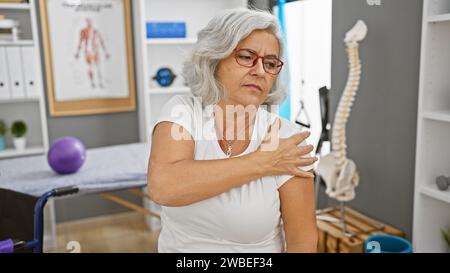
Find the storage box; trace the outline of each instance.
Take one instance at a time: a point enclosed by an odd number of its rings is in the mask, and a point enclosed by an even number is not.
[[[364,242],[369,236],[379,234],[387,234],[402,237],[406,235],[400,230],[368,217],[346,206],[344,216],[347,231],[358,235],[349,237],[344,235],[342,231],[342,224],[339,222],[333,222],[322,220],[318,217],[317,223],[319,234],[319,252],[326,253],[364,253]],[[317,210],[317,216],[322,216],[340,219],[340,207]]]
[[[146,26],[147,30],[147,38],[185,38],[186,36],[186,24],[183,22],[147,22]]]

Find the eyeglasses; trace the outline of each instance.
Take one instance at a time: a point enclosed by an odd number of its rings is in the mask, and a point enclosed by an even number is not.
[[[263,67],[264,71],[270,74],[275,75],[279,74],[282,68],[284,63],[280,60],[274,56],[260,56],[255,52],[251,50],[247,49],[240,49],[235,51],[235,58],[237,63],[242,66],[250,68],[255,66],[260,58],[262,59]]]

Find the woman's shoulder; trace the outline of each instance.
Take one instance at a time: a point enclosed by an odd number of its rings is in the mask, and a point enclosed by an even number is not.
[[[198,111],[201,110],[202,105],[199,97],[197,97],[190,93],[186,94],[179,94],[175,95],[168,100],[163,107],[163,111],[168,112],[175,113],[173,114],[177,115],[181,112],[186,112],[190,114],[199,114]]]
[[[197,103],[199,99],[199,98],[190,93],[186,93],[188,94],[177,94],[172,97],[168,102],[167,104],[174,105],[181,105],[193,108],[196,102]]]
[[[198,110],[198,99],[191,94],[178,94],[173,96],[165,103],[160,112],[159,116],[157,120],[154,124],[154,128],[159,122],[166,121],[175,123],[183,127],[193,136],[195,136],[195,128],[197,128],[196,122],[199,118],[196,118]]]

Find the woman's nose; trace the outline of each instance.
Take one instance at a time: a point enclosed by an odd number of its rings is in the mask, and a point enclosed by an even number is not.
[[[250,72],[251,72],[252,76],[253,75],[263,76],[265,73],[264,67],[263,66],[263,62],[262,58],[258,58],[256,63],[255,66],[252,67]]]

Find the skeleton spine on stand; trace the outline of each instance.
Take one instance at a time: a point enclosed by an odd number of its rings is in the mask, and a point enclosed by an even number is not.
[[[355,197],[355,189],[359,183],[359,176],[356,165],[353,160],[347,158],[346,131],[346,126],[357,91],[360,83],[361,67],[359,56],[359,42],[363,40],[367,33],[367,26],[362,20],[358,20],[355,26],[347,33],[344,41],[346,45],[346,51],[349,63],[349,73],[346,85],[340,100],[335,116],[332,128],[331,153],[321,158],[316,172],[321,176],[326,185],[326,194],[330,197],[340,201],[342,230],[344,234],[351,237],[356,234],[347,233],[344,220],[344,202],[352,201]]]

